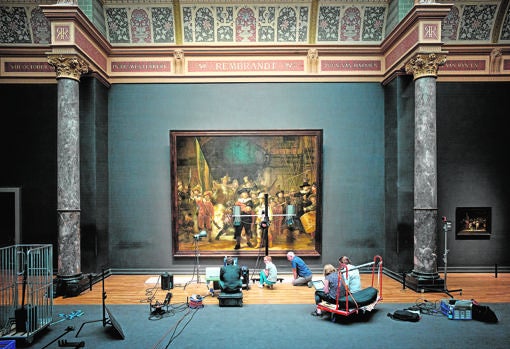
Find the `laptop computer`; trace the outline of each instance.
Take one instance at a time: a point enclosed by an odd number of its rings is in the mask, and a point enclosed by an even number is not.
[[[318,291],[322,291],[324,289],[324,285],[323,280],[313,280],[315,281],[311,281],[313,287]]]

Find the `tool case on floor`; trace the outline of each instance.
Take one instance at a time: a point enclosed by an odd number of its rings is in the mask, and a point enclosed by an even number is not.
[[[450,319],[457,320],[472,320],[472,301],[470,300],[442,299],[440,305],[441,312],[445,315]]]

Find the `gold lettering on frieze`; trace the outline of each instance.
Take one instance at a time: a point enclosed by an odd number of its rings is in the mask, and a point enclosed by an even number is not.
[[[246,61],[226,61],[221,60],[205,61],[189,61],[187,64],[187,72],[192,73],[215,72],[219,73],[230,72],[234,73],[239,72],[243,72],[247,73],[254,72],[277,72],[282,71],[286,72],[295,71],[303,72],[305,69],[305,64],[304,60],[290,59],[285,60],[262,60],[258,61],[254,60]]]
[[[321,70],[324,71],[380,71],[381,67],[380,61],[376,60],[323,60],[321,63]]]
[[[485,68],[485,61],[483,60],[452,60],[447,62],[446,62],[443,68],[442,67],[443,70],[452,71],[475,71],[484,70]]]
[[[215,62],[215,70],[218,71],[270,71],[275,70],[276,66],[276,62]]]
[[[40,62],[5,62],[5,72],[13,73],[34,72],[40,73],[39,72],[47,73],[53,71],[52,67],[46,63]]]

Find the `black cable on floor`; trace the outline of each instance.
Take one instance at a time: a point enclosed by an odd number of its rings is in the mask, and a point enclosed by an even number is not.
[[[140,303],[152,303],[157,293],[158,285],[160,281],[161,277],[161,275],[160,275],[154,286],[145,290],[145,295],[148,297],[145,299],[140,300]]]
[[[420,314],[431,315],[435,316],[439,315],[443,315],[440,309],[440,305],[436,302],[431,302],[425,299],[417,299],[416,304],[406,309],[409,310],[420,311]]]

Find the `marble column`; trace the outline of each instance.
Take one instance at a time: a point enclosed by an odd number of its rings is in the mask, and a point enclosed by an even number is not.
[[[413,73],[415,86],[415,146],[414,169],[414,267],[412,272],[406,276],[406,283],[410,288],[422,291],[444,289],[444,281],[437,272],[437,238],[438,234],[437,185],[436,119],[436,80],[438,67],[446,62],[446,54],[427,53],[429,54],[418,54],[406,64],[406,73]]]
[[[57,204],[58,226],[58,265],[57,278],[60,282],[62,288],[66,289],[69,283],[78,283],[82,277],[80,251],[80,182],[79,121],[79,81],[82,74],[88,72],[88,67],[85,61],[75,55],[48,55],[48,63],[54,67],[57,74],[58,94],[57,157]]]

